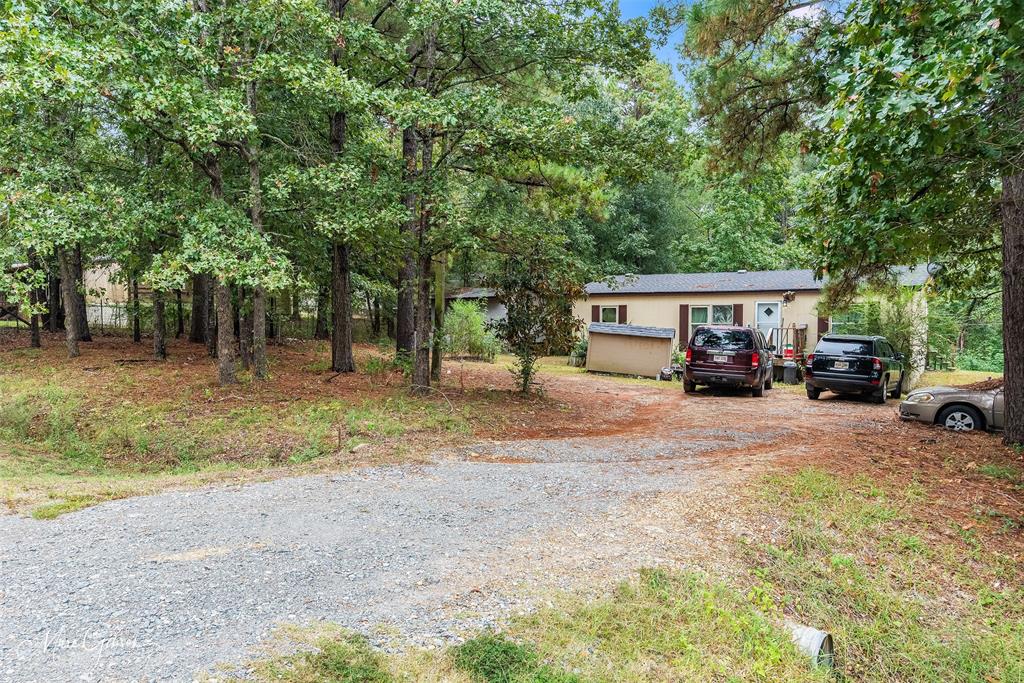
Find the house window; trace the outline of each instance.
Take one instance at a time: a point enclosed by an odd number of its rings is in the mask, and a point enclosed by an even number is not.
[[[703,324],[707,324],[709,319],[709,306],[692,306],[690,309],[690,335],[692,336],[698,326]]]
[[[712,322],[715,324],[722,324],[729,325],[733,324],[734,316],[732,305],[714,305],[712,308]]]
[[[618,323],[618,307],[616,306],[601,307],[601,323]]]

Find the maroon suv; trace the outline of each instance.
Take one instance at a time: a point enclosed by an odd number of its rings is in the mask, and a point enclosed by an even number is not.
[[[696,328],[686,348],[685,355],[684,391],[688,393],[695,391],[698,385],[711,385],[745,387],[751,388],[753,397],[763,396],[764,389],[772,389],[773,353],[775,347],[769,346],[763,334],[758,330],[745,327],[721,325],[705,325]]]

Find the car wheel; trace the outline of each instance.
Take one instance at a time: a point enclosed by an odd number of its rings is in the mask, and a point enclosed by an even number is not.
[[[983,423],[981,415],[974,407],[959,405],[945,408],[939,414],[937,418],[937,423],[949,429],[956,431],[972,431],[982,429]]]
[[[752,393],[752,397],[762,397],[764,394],[765,385],[763,381],[762,383],[758,385],[751,388]]]
[[[684,393],[693,393],[696,391],[697,385],[693,382],[688,381],[684,379],[683,384]]]
[[[770,390],[773,388],[773,384],[774,378],[770,372],[764,384],[764,388]]]
[[[878,389],[870,394],[870,397],[873,402],[879,404],[884,404],[886,401],[888,393],[887,387],[888,383],[888,377],[883,377]]]
[[[901,397],[904,392],[904,385],[905,373],[901,372],[899,381],[896,387],[890,395],[891,398],[897,399],[901,398]]]
[[[808,399],[813,400],[817,400],[820,396],[822,390],[817,388],[811,387],[806,387],[806,391]]]

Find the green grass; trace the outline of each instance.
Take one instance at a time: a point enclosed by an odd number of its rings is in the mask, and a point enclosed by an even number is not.
[[[569,376],[587,375],[628,385],[670,390],[682,391],[680,383],[661,381],[655,379],[598,373],[588,373],[585,367],[576,367],[568,365],[568,356],[549,356],[538,359],[538,379],[542,382],[545,377]],[[499,354],[494,362],[501,367],[512,369],[516,360],[514,356],[507,354]]]
[[[87,389],[63,381],[45,368],[38,372],[0,373],[0,497],[11,509],[44,504],[34,514],[40,518],[49,518],[112,498],[106,491],[141,492],[172,476],[176,484],[196,475],[205,477],[281,464],[301,465],[338,452],[346,452],[358,444],[384,442],[417,433],[469,434],[471,430],[465,413],[451,409],[448,403],[437,398],[382,397],[354,402],[327,400],[248,406],[222,411],[195,411],[206,402],[185,392],[171,401],[149,403],[104,401],[100,409]],[[93,389],[109,397],[110,388]],[[117,378],[114,391],[124,382]]]
[[[588,600],[572,594],[561,595],[553,606],[513,619],[503,634],[483,633],[445,651],[411,651],[395,656],[375,655],[375,676],[386,670],[395,678],[354,678],[337,666],[334,647],[341,647],[346,658],[353,659],[351,635],[341,635],[319,641],[312,652],[264,661],[254,666],[257,680],[298,682],[347,680],[466,681],[477,683],[549,683],[681,681],[761,681],[822,682],[829,680],[823,671],[812,669],[774,618],[764,615],[756,597],[737,591],[701,573],[678,574],[649,569],[634,580],[622,584],[606,597]],[[358,662],[365,661],[369,649],[362,649]],[[359,648],[367,648],[365,641],[357,640]]]
[[[951,371],[928,371],[923,373],[915,387],[940,386],[956,386],[975,383],[992,378],[1002,378],[1001,373],[978,371],[955,370]]]
[[[979,473],[995,478],[1004,480],[1015,483],[1021,482],[1024,478],[1020,469],[1010,465],[1003,465],[991,463],[982,464],[978,469]]]
[[[803,622],[830,631],[836,639],[838,666],[849,679],[868,681],[1024,681],[1024,590],[1019,581],[1019,566],[1010,558],[980,546],[973,531],[961,529],[959,537],[937,542],[928,522],[917,515],[929,503],[921,486],[881,486],[864,478],[851,481],[819,470],[807,469],[796,475],[772,479],[765,493],[765,512],[784,510],[785,525],[779,542],[754,545],[748,549],[755,574],[762,581],[764,594]]]
[[[260,680],[294,683],[389,683],[395,679],[387,668],[385,658],[369,646],[365,639],[357,636],[344,635],[336,638],[323,638],[318,641],[314,651],[256,663],[255,673]]]

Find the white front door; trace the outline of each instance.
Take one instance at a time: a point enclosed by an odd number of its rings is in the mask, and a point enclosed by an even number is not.
[[[773,329],[781,327],[781,302],[756,302],[756,325],[757,329],[761,330],[770,344],[777,342],[772,339]]]

